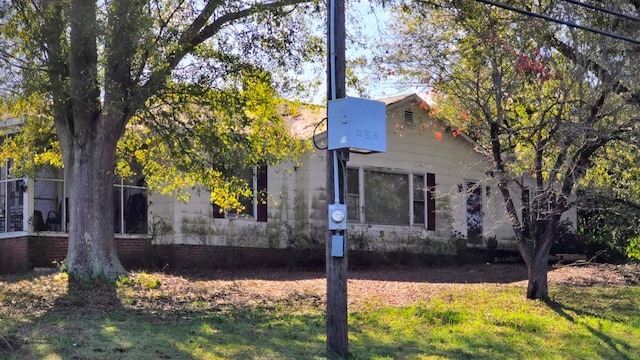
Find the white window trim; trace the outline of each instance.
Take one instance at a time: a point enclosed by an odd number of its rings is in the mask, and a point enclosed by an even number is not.
[[[429,209],[427,200],[428,194],[426,183],[427,179],[427,172],[414,172],[410,171],[384,168],[361,166],[349,166],[350,169],[358,169],[358,175],[359,197],[360,209],[358,209],[359,215],[359,221],[350,220],[347,222],[354,224],[367,224],[379,226],[412,226],[426,227],[428,219],[427,218]],[[365,171],[373,171],[394,174],[408,175],[409,197],[409,206],[408,210],[409,220],[409,224],[399,225],[395,225],[372,223],[367,223],[365,215],[365,210],[367,205],[365,199],[365,192],[364,183]],[[423,223],[419,224],[414,223],[413,215],[414,207],[414,191],[413,176],[418,175],[423,177],[423,186],[425,209],[423,216]]]

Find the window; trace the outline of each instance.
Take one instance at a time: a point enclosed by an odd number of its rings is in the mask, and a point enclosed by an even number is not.
[[[241,205],[243,209],[240,213],[237,209],[229,209],[226,213],[226,217],[233,218],[254,218],[256,213],[256,207],[257,203],[255,197],[256,199],[256,178],[255,169],[251,168],[242,172],[240,176],[243,180],[247,181],[249,188],[251,192],[251,196],[238,198]]]
[[[213,218],[235,218],[254,219],[260,222],[267,222],[267,166],[265,165],[258,168],[249,169],[243,172],[241,176],[247,181],[249,186],[252,191],[252,196],[239,199],[240,203],[245,209],[239,214],[235,209],[229,209],[225,211],[215,204],[212,204]]]
[[[347,220],[359,222],[360,220],[360,188],[359,169],[349,168],[347,170]]]
[[[116,233],[131,234],[146,234],[148,231],[147,210],[148,206],[147,201],[147,192],[144,183],[144,177],[138,177],[129,179],[117,179],[114,183],[114,194],[113,198],[114,204],[114,224]]]
[[[24,183],[22,179],[18,180],[12,179],[5,179],[0,182],[0,232],[23,231],[23,213],[24,199],[23,195]]]
[[[11,176],[11,162],[9,161],[6,166],[2,167],[0,175],[0,232],[6,232],[23,231],[24,223],[24,197],[25,183],[23,179],[16,179]]]
[[[371,223],[393,225],[410,225],[409,212],[409,179],[408,174],[393,173],[369,170],[364,170],[364,222]]]
[[[37,232],[44,231],[54,231],[63,232],[67,230],[68,225],[67,204],[64,181],[62,176],[63,170],[61,169],[49,168],[51,169],[44,169],[34,180],[34,201],[33,230]]]
[[[390,225],[419,225],[424,226],[429,230],[435,230],[435,174],[414,174],[354,168],[349,168],[347,174],[347,215],[349,221],[360,223]]]
[[[62,169],[48,168],[42,169],[27,187],[27,180],[12,178],[10,173],[11,167],[10,163],[0,171],[0,233],[26,231],[27,227],[36,232],[50,231],[59,232],[67,232],[69,225],[69,200]],[[115,233],[140,234],[148,233],[147,214],[147,191],[145,187],[143,178],[115,179],[113,191]],[[31,205],[29,197],[33,200],[33,207],[27,208],[27,204]]]

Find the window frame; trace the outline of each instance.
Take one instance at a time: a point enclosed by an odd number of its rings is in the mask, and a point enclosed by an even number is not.
[[[212,208],[212,218],[217,219],[240,220],[244,220],[262,222],[266,222],[268,217],[267,197],[268,195],[268,165],[253,166],[253,172],[251,188],[253,189],[252,207],[253,215],[249,216],[244,216],[232,213],[230,211],[224,210],[219,206],[213,203],[211,204]]]
[[[436,231],[435,191],[436,189],[435,174],[426,172],[417,172],[374,167],[358,166],[349,166],[348,169],[352,174],[357,170],[358,178],[358,197],[359,209],[357,210],[358,218],[348,217],[347,222],[354,224],[362,224],[386,226],[419,226],[431,231]],[[365,213],[367,206],[365,194],[366,190],[365,185],[365,179],[367,171],[395,174],[406,175],[408,179],[409,195],[408,193],[409,203],[407,209],[409,220],[408,224],[387,224],[367,221]],[[421,223],[414,221],[415,201],[424,202],[424,218]],[[416,199],[415,192],[416,190],[415,177],[422,177],[422,185],[420,190],[424,194],[421,199]],[[347,198],[356,196],[355,192],[347,188]],[[347,214],[354,214],[348,207]]]
[[[114,211],[118,211],[114,216],[114,233],[120,235],[146,235],[149,233],[148,222],[149,207],[148,196],[148,188],[137,184],[140,182],[144,182],[144,178],[138,178],[135,185],[125,184],[126,179],[120,178],[116,178],[113,185],[114,192],[118,189],[118,204],[114,204]],[[145,212],[142,220],[145,222],[144,227],[144,232],[131,232],[128,215],[126,213],[126,208],[129,207],[129,200],[133,195],[141,194],[145,200]],[[128,194],[125,201],[125,189]]]
[[[38,173],[34,178],[11,178],[10,163],[0,167],[0,237],[15,236],[16,233],[69,233],[69,211],[67,181],[64,177],[63,169],[57,169],[51,173],[44,171]],[[113,200],[119,203],[114,205],[114,211],[119,211],[114,216],[114,235],[134,235],[149,236],[148,221],[149,204],[148,197],[148,188],[142,184],[129,184],[132,180],[115,177],[114,182]],[[129,231],[121,224],[127,224],[123,212],[125,204],[124,190],[130,190],[130,195],[143,194],[144,198],[144,209],[140,218],[144,223],[140,231]],[[21,227],[10,223],[10,216],[12,211],[8,199],[9,183],[18,189],[13,193],[19,193]],[[115,225],[116,221],[120,221],[120,230]],[[39,189],[44,191],[44,195],[37,193]],[[49,216],[50,212],[55,214],[54,219]],[[39,184],[47,184],[40,188]],[[46,202],[52,202],[44,207]]]

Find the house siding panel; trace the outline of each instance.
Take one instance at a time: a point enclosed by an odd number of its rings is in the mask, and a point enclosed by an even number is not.
[[[492,161],[474,150],[475,145],[465,135],[453,136],[453,130],[432,119],[418,106],[419,98],[410,96],[403,101],[387,106],[387,152],[365,155],[352,153],[347,166],[369,170],[395,172],[424,176],[430,185],[435,178],[435,197],[427,196],[427,223],[413,226],[395,226],[349,222],[349,245],[351,249],[378,251],[413,251],[423,253],[451,253],[456,251],[453,241],[457,235],[467,235],[467,215],[466,192],[458,189],[468,182],[482,183],[483,238],[496,236],[505,248],[513,245],[513,231],[505,215],[504,207],[496,185],[486,174]],[[325,241],[327,208],[326,191],[326,151],[315,149],[304,156],[300,164],[286,163],[268,168],[267,223],[238,219],[214,219],[207,192],[194,196],[188,204],[174,203],[174,237],[163,244],[230,246],[267,248],[322,248]],[[199,223],[201,233],[187,231],[184,218],[189,218]],[[415,126],[404,126],[404,112],[409,107],[413,112]]]

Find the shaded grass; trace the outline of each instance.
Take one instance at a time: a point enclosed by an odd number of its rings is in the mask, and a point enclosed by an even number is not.
[[[322,359],[326,358],[324,307],[317,294],[293,292],[288,299],[266,297],[251,304],[233,295],[242,289],[222,288],[213,281],[201,283],[210,291],[200,293],[194,287],[189,295],[168,287],[171,281],[162,278],[163,274],[133,274],[131,281],[121,280],[117,286],[94,286],[69,289],[66,278],[62,275],[0,279],[0,358],[15,359]],[[359,359],[640,359],[640,286],[614,287],[600,285],[584,287],[562,285],[552,287],[552,301],[547,303],[525,299],[522,285],[486,285],[462,285],[440,290],[427,300],[400,307],[387,307],[381,299],[371,299],[349,314],[351,358]]]

